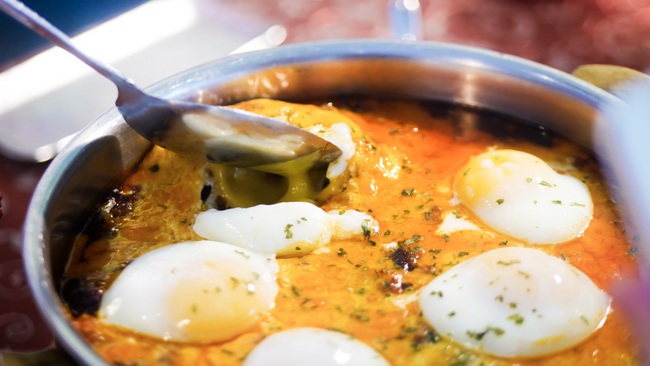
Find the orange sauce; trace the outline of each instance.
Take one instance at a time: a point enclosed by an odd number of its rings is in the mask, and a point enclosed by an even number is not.
[[[459,168],[471,157],[492,148],[511,148],[529,152],[548,162],[571,164],[577,169],[565,172],[585,181],[594,201],[593,219],[583,236],[558,245],[541,245],[533,247],[568,261],[591,278],[600,288],[607,291],[625,276],[636,274],[636,264],[620,224],[618,215],[598,166],[588,151],[556,136],[544,137],[545,146],[517,137],[498,137],[478,129],[464,129],[453,123],[451,115],[432,113],[421,105],[394,101],[354,100],[333,103],[341,109],[324,108],[344,115],[358,125],[356,167],[346,188],[320,204],[325,210],[350,208],[370,213],[380,224],[379,234],[368,237],[330,243],[325,251],[294,258],[280,258],[279,289],[275,307],[257,327],[225,343],[204,345],[166,342],[104,324],[92,315],[84,314],[71,320],[99,354],[109,361],[122,364],[209,365],[237,365],[265,336],[284,329],[309,326],[342,331],[375,348],[393,365],[592,365],[637,365],[638,344],[615,304],[604,325],[587,339],[572,349],[534,359],[502,359],[466,349],[437,334],[422,318],[416,301],[410,301],[419,289],[448,268],[485,251],[505,246],[528,246],[497,232],[492,236],[477,231],[463,231],[445,235],[436,234],[442,215],[451,211],[480,223],[467,209],[451,204],[453,178]],[[200,195],[205,179],[204,163],[190,161],[155,147],[119,189],[123,196],[132,198],[132,208],[125,214],[111,213],[110,205],[105,205],[99,214],[113,234],[97,237],[79,235],[67,277],[84,278],[106,288],[130,260],[154,248],[182,241],[201,239],[192,231],[193,217],[206,208]],[[240,105],[264,114],[279,109],[277,102],[256,101]],[[383,245],[397,242],[404,254],[403,260],[395,260],[394,252]],[[302,106],[291,105],[293,113],[299,117]]]

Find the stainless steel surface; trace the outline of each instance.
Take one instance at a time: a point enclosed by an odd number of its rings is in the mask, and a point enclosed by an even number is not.
[[[592,134],[598,107],[615,97],[565,73],[525,60],[493,52],[460,46],[432,43],[360,40],[295,45],[231,56],[183,73],[155,85],[150,92],[165,98],[192,99],[202,102],[221,104],[261,97],[277,98],[292,101],[305,101],[353,94],[360,95],[449,102],[490,109],[538,123],[547,128],[553,129],[586,146],[592,146]],[[113,108],[80,134],[54,159],[37,187],[28,212],[28,219],[24,232],[24,254],[27,275],[37,301],[62,345],[81,362],[87,364],[103,364],[101,360],[66,319],[57,292],[57,281],[65,263],[75,231],[90,209],[94,207],[146,152],[149,144],[125,124],[117,110]]]
[[[72,54],[114,83],[119,91],[116,105],[127,123],[141,135],[156,144],[176,152],[207,160],[211,162],[246,167],[250,167],[285,162],[304,156],[316,154],[319,163],[328,163],[336,159],[341,153],[337,147],[315,135],[292,125],[270,118],[229,108],[200,104],[177,100],[167,100],[155,97],[142,91],[118,71],[86,54],[76,47],[66,35],[19,1],[15,0],[1,0],[0,6],[5,12],[39,34]]]
[[[640,272],[646,283],[650,283],[650,227],[647,222],[650,215],[650,191],[647,186],[650,176],[647,160],[650,155],[650,146],[647,141],[650,136],[650,124],[648,120],[650,113],[650,78],[643,74],[641,77],[613,88],[614,93],[623,99],[603,106],[603,112],[595,127],[595,139],[598,144],[598,151],[601,155],[609,173],[608,178],[612,192],[621,206],[623,219],[626,225],[626,234],[638,252]]]

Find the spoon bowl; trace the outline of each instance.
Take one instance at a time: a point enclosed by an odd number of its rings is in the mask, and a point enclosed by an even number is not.
[[[278,120],[231,108],[163,99],[152,96],[139,89],[133,82],[111,67],[89,56],[77,48],[65,34],[18,0],[0,0],[0,9],[43,37],[64,49],[116,84],[118,95],[116,104],[125,121],[142,136],[153,143],[178,153],[215,163],[244,167],[254,167],[285,162],[309,155],[316,157],[314,165],[327,164],[339,157],[341,152],[335,145],[307,131]]]

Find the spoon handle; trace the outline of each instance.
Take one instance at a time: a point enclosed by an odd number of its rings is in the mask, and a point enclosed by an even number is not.
[[[80,50],[74,45],[69,37],[20,1],[16,0],[0,0],[0,9],[44,38],[50,41],[72,54],[115,84],[120,92],[125,92],[138,94],[142,94],[129,79],[110,66],[91,57]]]

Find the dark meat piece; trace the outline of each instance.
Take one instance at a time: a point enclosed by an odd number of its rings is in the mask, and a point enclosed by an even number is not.
[[[392,253],[391,258],[395,265],[407,271],[413,271],[417,266],[417,262],[419,255],[415,252],[410,251],[407,249],[402,248],[398,248]]]

